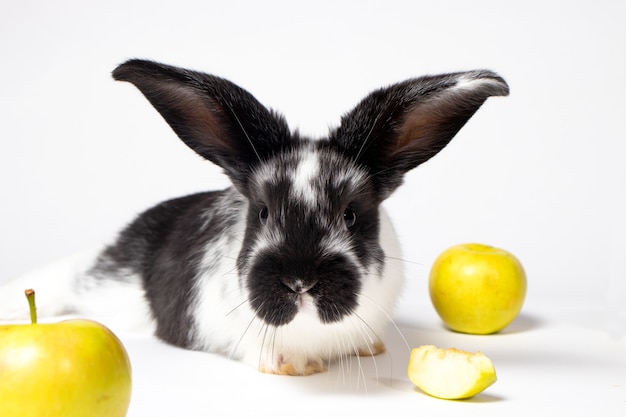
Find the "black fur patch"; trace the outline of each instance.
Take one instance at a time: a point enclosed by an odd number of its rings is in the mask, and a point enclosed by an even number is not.
[[[106,249],[100,257],[92,272],[96,277],[101,276],[108,278],[126,275],[131,272],[141,276],[148,300],[153,314],[157,322],[157,336],[168,342],[181,346],[188,347],[193,341],[189,339],[193,323],[187,307],[194,301],[194,284],[200,272],[198,269],[205,254],[204,249],[211,241],[221,237],[236,224],[239,209],[244,203],[240,198],[233,198],[233,191],[229,190],[200,193],[164,202],[144,212],[121,233],[116,243]],[[219,211],[220,206],[230,207],[228,211]]]

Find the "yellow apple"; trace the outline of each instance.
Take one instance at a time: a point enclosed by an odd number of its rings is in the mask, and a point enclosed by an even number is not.
[[[430,272],[429,283],[430,298],[436,311],[446,325],[454,331],[473,334],[490,334],[500,331],[512,322],[519,313],[524,301],[527,287],[525,271],[517,258],[505,250],[486,245],[473,243],[454,246],[444,251],[435,261]]]
[[[496,381],[496,372],[491,360],[480,352],[472,353],[459,350],[453,348],[445,350],[431,345],[427,345],[412,349],[408,366],[408,377],[416,386],[429,395],[443,399],[466,399],[474,396],[486,389]]]
[[[125,417],[129,405],[131,393],[131,368],[127,353],[119,339],[106,327],[96,322],[87,320],[69,320],[56,323],[36,324],[33,295],[28,295],[31,306],[31,324],[0,326],[0,417],[32,416],[43,417],[49,416],[78,417]]]

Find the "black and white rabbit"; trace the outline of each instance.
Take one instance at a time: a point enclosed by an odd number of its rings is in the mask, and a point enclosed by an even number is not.
[[[404,174],[439,153],[488,97],[508,95],[508,87],[504,80],[490,71],[471,71],[412,79],[372,92],[357,105],[326,138],[314,140],[290,131],[284,119],[258,102],[251,94],[223,78],[148,61],[131,60],[114,69],[113,78],[133,83],[154,106],[184,143],[198,154],[221,167],[233,183],[229,189],[200,193],[164,202],[139,215],[84,273],[73,274],[52,270],[47,272],[47,281],[21,281],[10,287],[22,290],[27,286],[36,286],[43,315],[72,311],[104,321],[116,317],[152,330],[164,341],[189,349],[223,353],[269,373],[303,375],[323,371],[326,362],[345,355],[382,353],[384,347],[381,337],[403,285],[399,246],[393,228],[380,205],[402,183]],[[22,298],[4,288],[2,314],[24,309]]]

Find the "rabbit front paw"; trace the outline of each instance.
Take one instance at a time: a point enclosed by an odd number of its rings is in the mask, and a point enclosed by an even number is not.
[[[317,373],[326,371],[326,367],[323,361],[319,358],[301,358],[293,356],[289,356],[278,354],[271,363],[262,363],[259,368],[260,371],[264,373],[280,375],[301,376],[311,375]]]
[[[386,348],[383,342],[377,341],[368,346],[364,348],[363,347],[359,348],[357,354],[362,357],[375,356],[386,352]]]

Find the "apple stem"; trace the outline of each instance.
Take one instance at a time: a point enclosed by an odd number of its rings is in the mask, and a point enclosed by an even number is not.
[[[35,301],[35,291],[32,289],[28,289],[24,291],[29,304],[31,323],[32,324],[37,324],[37,315]]]

